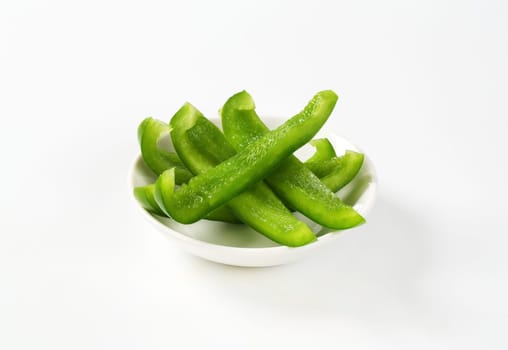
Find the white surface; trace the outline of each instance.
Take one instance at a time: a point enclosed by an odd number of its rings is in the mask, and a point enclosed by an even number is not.
[[[208,260],[233,266],[254,267],[266,267],[286,264],[299,260],[312,254],[317,255],[324,248],[344,234],[354,234],[358,227],[340,232],[327,229],[297,213],[315,234],[318,238],[315,242],[299,247],[289,247],[280,245],[260,234],[246,225],[230,224],[205,220],[201,220],[191,225],[183,225],[171,219],[152,214],[145,210],[132,195],[131,197],[140,214],[155,228],[174,243],[190,253]],[[365,218],[369,220],[369,214],[375,203],[377,188],[377,179],[374,166],[366,155],[362,167],[354,179],[336,194]],[[131,194],[135,187],[148,185],[155,182],[156,178],[154,173],[144,163],[143,159],[140,154],[132,164],[129,173],[129,180],[128,189]],[[337,155],[342,155],[348,150],[362,152],[349,141],[336,135],[332,132],[327,132],[322,129],[314,138],[327,138],[332,144]],[[301,160],[307,160],[313,153],[313,147],[307,145],[297,150],[301,154]],[[274,128],[285,121],[281,118],[263,118],[264,123],[270,128]],[[169,135],[160,139],[161,144],[166,144],[168,150],[174,151]],[[220,126],[220,118],[209,118],[215,123]],[[311,151],[308,155],[303,157],[304,151]]]
[[[368,349],[507,349],[505,332],[508,319],[508,254],[506,137],[508,109],[508,4],[502,1],[262,2],[58,2],[53,0],[27,2],[13,0],[0,2],[0,149],[2,160],[0,208],[0,349],[202,349],[207,348]],[[275,115],[289,115],[297,112],[315,91],[332,88],[341,96],[333,128],[362,147],[375,163],[382,188],[368,225],[339,240],[319,255],[288,266],[265,269],[233,268],[207,262],[180,251],[137,215],[125,190],[125,177],[137,148],[135,130],[140,120],[148,115],[167,120],[186,99],[211,116],[231,94],[246,88],[255,98],[259,112]]]

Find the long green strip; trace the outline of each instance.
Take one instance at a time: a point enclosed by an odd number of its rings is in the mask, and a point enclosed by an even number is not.
[[[364,222],[364,218],[352,208],[344,203],[328,188],[296,157],[292,155],[281,161],[278,167],[264,179],[279,197],[290,206],[321,225],[335,229],[345,229],[353,227]],[[243,91],[229,98],[224,106],[221,113],[223,130],[226,137],[236,150],[247,149],[253,144],[255,144],[265,136],[271,133],[256,114],[253,100],[247,92]]]
[[[238,218],[248,225],[267,237],[280,244],[291,246],[300,246],[316,240],[315,236],[307,226],[293,215],[262,180],[227,202],[226,206],[231,209]],[[237,153],[232,146],[228,143],[221,131],[192,106],[184,107],[185,111],[174,118],[172,122],[173,128],[171,134],[176,148],[190,170],[196,174],[204,172]]]
[[[155,184],[149,184],[151,185],[142,186],[134,188],[134,195],[135,197],[143,208],[151,213],[162,216],[165,216],[164,212],[160,209],[154,198]]]
[[[334,157],[336,157],[336,153],[330,141],[326,138],[322,138],[318,139],[313,139],[308,143],[315,148],[315,152],[304,164],[311,163],[315,163],[328,160]]]
[[[163,173],[156,184],[155,197],[159,207],[171,217],[182,223],[192,223],[204,217],[207,213],[232,199],[262,179],[284,159],[310,140],[328,119],[337,101],[337,95],[331,91],[322,91],[314,96],[302,112],[298,114],[273,131],[267,133],[230,158],[216,166],[194,177],[175,191],[170,182],[174,180],[174,171]]]
[[[167,169],[175,167],[176,183],[179,184],[186,182],[193,176],[183,165],[179,158],[176,154],[160,148],[158,145],[159,140],[170,132],[169,125],[153,118],[149,117],[142,121],[138,128],[138,139],[140,146],[143,159],[147,166],[157,175],[159,175]]]
[[[155,199],[154,192],[155,194],[155,184],[148,184],[150,185],[140,186],[134,188],[134,195],[135,197],[143,208],[153,214],[161,216],[167,216],[159,207]],[[242,222],[235,216],[231,210],[225,206],[222,206],[213,210],[205,216],[205,219],[216,221],[219,221],[237,224]]]
[[[347,149],[344,155],[337,157],[333,146],[327,138],[311,140],[310,144],[316,148],[316,150],[312,157],[307,160],[304,164],[308,168],[333,192],[337,192],[351,181],[359,173],[364,161],[364,155]]]
[[[364,161],[364,156],[362,153],[346,150],[345,154],[339,157],[332,157],[331,159],[318,161],[309,161],[305,162],[305,166],[311,170],[332,192],[337,192],[351,181],[359,172]]]
[[[138,128],[138,138],[141,148],[142,156],[145,163],[157,176],[166,170],[175,167],[176,184],[180,184],[188,181],[194,175],[187,170],[179,158],[177,154],[160,148],[158,145],[159,140],[170,132],[169,125],[153,118],[149,117],[142,121]],[[134,189],[134,195],[143,208],[154,214],[165,216],[166,214],[162,212],[155,200],[154,196],[155,184],[141,186]],[[238,223],[240,222],[228,208],[220,207],[206,215],[206,219],[217,221],[223,221],[233,223]]]

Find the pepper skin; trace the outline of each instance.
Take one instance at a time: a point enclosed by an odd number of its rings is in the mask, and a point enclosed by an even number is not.
[[[292,155],[282,161],[265,179],[275,193],[288,205],[319,224],[332,229],[345,229],[353,227],[365,222],[364,218],[351,207],[342,202],[334,193],[297,158]],[[270,130],[265,126],[256,113],[254,102],[248,92],[242,91],[229,99],[221,110],[222,124],[225,136],[237,151],[248,148],[260,140],[266,135],[270,134]]]
[[[142,121],[138,128],[138,139],[140,146],[143,159],[147,166],[157,175],[159,175],[166,170],[175,166],[176,179],[176,183],[179,184],[186,182],[193,176],[184,166],[176,154],[160,148],[158,145],[159,140],[170,131],[169,125],[153,118],[149,117]]]
[[[228,159],[208,170],[195,176],[174,192],[174,171],[164,172],[156,183],[155,197],[159,207],[171,217],[182,223],[192,223],[204,217],[207,213],[232,199],[253,185],[261,180],[281,162],[299,148],[312,139],[329,117],[337,101],[337,95],[331,91],[322,91],[314,96],[302,112],[291,118],[276,129],[265,134]],[[178,113],[172,118],[177,118]]]
[[[225,204],[239,218],[246,224],[277,243],[290,246],[300,246],[311,242],[317,239],[307,225],[297,219],[264,182],[260,181]],[[187,109],[192,112],[193,126],[189,128],[175,126],[171,132],[177,149],[182,148],[182,159],[189,159],[188,168],[197,174],[210,168],[229,158],[237,152],[228,143],[221,131],[211,122],[204,117],[190,105]],[[194,157],[197,153],[200,157]],[[181,123],[176,122],[172,125]]]

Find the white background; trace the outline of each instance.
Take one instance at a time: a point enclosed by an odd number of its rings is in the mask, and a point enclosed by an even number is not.
[[[3,0],[0,4],[0,150],[1,154],[0,237],[0,349],[19,349],[497,349],[508,349],[508,264],[507,183],[508,4],[503,1],[352,1],[267,1],[89,2]],[[127,171],[137,151],[136,126],[146,115],[166,120],[187,100],[212,117],[229,96],[244,88],[254,96],[259,113],[286,116],[294,115],[319,90],[334,89],[341,98],[327,126],[363,148],[377,166],[382,190],[367,225],[346,233],[324,252],[282,268],[248,269],[223,266],[190,256],[159,234],[139,216],[127,188]]]

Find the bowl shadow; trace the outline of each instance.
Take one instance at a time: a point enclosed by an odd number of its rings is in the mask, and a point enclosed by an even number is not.
[[[426,222],[418,217],[416,209],[412,211],[410,203],[398,203],[389,196],[380,194],[375,206],[369,216],[368,224],[349,232],[343,232],[341,237],[315,255],[300,262],[282,266],[267,268],[243,268],[212,263],[188,254],[186,267],[203,280],[208,292],[220,294],[239,301],[253,304],[259,308],[266,308],[267,312],[273,312],[303,316],[310,318],[351,318],[362,321],[386,322],[386,312],[395,317],[389,319],[404,322],[405,315],[411,314],[414,319],[428,320],[426,296],[421,292],[421,285],[429,265],[431,243],[431,239]]]

